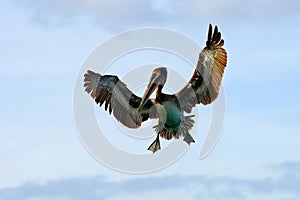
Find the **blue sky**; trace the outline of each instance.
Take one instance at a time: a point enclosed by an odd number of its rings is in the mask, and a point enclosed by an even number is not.
[[[297,9],[300,3],[296,0],[278,1],[209,1],[148,1],[144,4],[139,1],[67,1],[27,1],[1,1],[0,6],[0,57],[1,61],[0,76],[0,90],[1,96],[0,113],[0,199],[72,199],[80,199],[84,197],[108,199],[149,199],[155,196],[186,197],[186,199],[219,199],[223,197],[230,199],[299,199],[299,193],[296,188],[300,181],[300,137],[299,133],[300,127],[297,116],[300,112],[299,103],[300,66],[298,45],[300,41],[300,15]],[[78,71],[86,58],[99,44],[119,33],[131,29],[145,27],[158,27],[172,29],[185,34],[203,46],[206,38],[207,27],[209,23],[217,24],[223,34],[229,58],[223,82],[226,90],[226,118],[223,133],[216,147],[205,160],[198,160],[199,145],[193,145],[183,157],[169,167],[152,174],[134,175],[120,173],[103,166],[91,157],[81,144],[74,126],[72,103],[73,88]],[[182,74],[188,79],[191,73]],[[87,191],[79,194],[78,190]],[[118,191],[110,189],[117,187]]]

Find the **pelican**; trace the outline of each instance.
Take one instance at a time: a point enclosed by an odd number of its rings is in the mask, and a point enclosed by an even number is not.
[[[160,67],[153,70],[149,83],[142,98],[132,93],[120,79],[114,75],[102,75],[89,70],[84,75],[84,84],[85,90],[94,100],[100,107],[104,104],[105,110],[113,114],[116,119],[125,126],[131,128],[139,128],[143,122],[149,119],[158,118],[158,123],[154,128],[157,134],[155,139],[147,149],[154,153],[160,149],[160,137],[169,140],[173,138],[177,139],[181,137],[188,144],[195,142],[193,138],[189,133],[194,124],[193,115],[185,115],[192,112],[192,108],[199,104],[207,105],[212,103],[218,97],[219,89],[227,62],[227,54],[223,47],[224,43],[217,26],[213,29],[210,23],[205,48],[200,52],[195,70],[189,82],[180,90],[174,94],[166,94],[162,91],[167,79],[167,69],[164,67]],[[150,99],[151,94],[156,90],[156,95],[154,99]]]

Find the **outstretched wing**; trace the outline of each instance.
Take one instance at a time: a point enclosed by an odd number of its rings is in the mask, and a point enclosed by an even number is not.
[[[213,26],[209,25],[208,38],[206,42],[206,47],[200,52],[198,62],[196,68],[192,77],[186,86],[178,92],[177,91],[176,96],[180,102],[182,108],[185,112],[190,113],[193,107],[197,104],[201,103],[205,105],[209,104],[215,100],[218,97],[220,84],[221,84],[222,78],[227,62],[227,52],[221,47],[224,45],[224,41],[221,37],[221,33],[218,31],[218,27],[216,25],[212,33],[212,27]]]
[[[117,76],[109,75],[101,75],[92,71],[88,70],[86,74],[84,74],[84,83],[85,91],[91,95],[91,96],[100,107],[105,103],[105,110],[108,110],[109,114],[113,113],[114,117],[124,125],[130,128],[138,128],[142,122],[147,120],[149,117],[154,118],[155,116],[154,112],[155,106],[152,106],[153,104],[151,100],[148,100],[142,110],[135,112],[141,102],[141,98],[132,93],[126,86]]]

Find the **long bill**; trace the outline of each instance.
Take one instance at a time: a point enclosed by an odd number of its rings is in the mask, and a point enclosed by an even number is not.
[[[151,95],[158,86],[159,84],[160,75],[158,74],[153,74],[151,78],[149,83],[145,92],[138,108],[137,107],[137,112],[138,112],[143,108],[147,101],[150,97]]]

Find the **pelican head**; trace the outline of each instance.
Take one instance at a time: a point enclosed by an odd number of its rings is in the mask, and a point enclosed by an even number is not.
[[[153,70],[150,80],[143,97],[137,110],[138,111],[140,111],[141,107],[142,109],[143,107],[151,95],[154,91],[156,89],[160,86],[162,88],[166,82],[167,76],[167,69],[164,67],[160,67],[162,68],[157,68]]]

